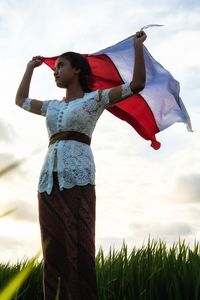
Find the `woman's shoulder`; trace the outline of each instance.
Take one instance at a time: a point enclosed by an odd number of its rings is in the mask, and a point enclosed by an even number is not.
[[[63,102],[63,99],[51,99],[50,101],[51,105],[58,105]]]
[[[86,94],[90,96],[91,96],[95,95],[98,91],[99,90],[95,90],[85,93]]]
[[[85,93],[84,98],[91,99],[92,98],[96,98],[98,94],[98,90],[94,90],[96,91],[93,91]]]

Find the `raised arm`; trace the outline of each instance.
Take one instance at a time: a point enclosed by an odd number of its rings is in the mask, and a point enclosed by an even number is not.
[[[135,63],[134,67],[132,80],[130,84],[131,90],[134,92],[132,93],[136,93],[140,91],[145,88],[146,75],[144,58],[143,49],[143,43],[146,39],[146,33],[143,31],[141,31],[136,33],[136,36],[134,40],[135,56]]]
[[[20,84],[17,91],[15,99],[15,104],[21,107],[22,107],[25,101],[25,99],[29,97],[29,93],[30,85],[34,69],[39,66],[43,63],[41,60],[41,56],[34,56],[31,61],[28,62],[26,69]],[[30,111],[37,114],[41,115],[41,110],[43,102],[44,101],[33,99],[32,98]]]
[[[136,35],[134,40],[135,56],[135,60],[132,79],[130,83],[128,83],[109,89],[103,90],[99,90],[100,94],[100,96],[105,94],[105,97],[109,97],[109,102],[110,106],[112,106],[117,103],[121,101],[125,98],[133,94],[140,92],[145,87],[146,75],[144,58],[143,49],[143,43],[147,37],[145,32],[143,31],[138,31],[140,32],[136,32]]]

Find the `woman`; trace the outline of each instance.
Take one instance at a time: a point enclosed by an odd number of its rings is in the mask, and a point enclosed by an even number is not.
[[[46,122],[49,139],[49,147],[41,170],[38,187],[38,199],[39,217],[44,263],[43,284],[44,300],[54,300],[59,283],[61,300],[99,300],[95,264],[95,212],[96,204],[95,181],[95,166],[93,154],[90,147],[91,139],[96,123],[105,108],[112,106],[129,96],[144,89],[146,77],[142,43],[147,39],[144,30],[136,33],[134,40],[135,54],[135,62],[132,81],[110,89],[91,91],[87,80],[91,73],[90,67],[87,61],[81,54],[73,52],[63,53],[56,61],[54,74],[57,87],[66,89],[66,96],[61,100],[56,99],[41,101],[29,97],[29,88],[34,69],[42,64],[42,56],[36,56],[27,64],[27,68],[17,91],[15,103],[22,108],[33,113],[46,116]],[[44,247],[45,241],[50,242]]]

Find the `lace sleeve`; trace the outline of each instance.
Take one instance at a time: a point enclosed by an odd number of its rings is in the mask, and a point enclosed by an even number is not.
[[[110,105],[110,91],[115,90],[116,90],[120,87],[121,87],[120,91],[116,92],[118,95],[113,96],[119,100],[117,102],[126,98],[134,94],[130,87],[130,83],[128,82],[119,86],[112,88],[101,90],[99,90],[100,94],[100,97],[102,102],[104,106],[104,108],[106,108],[114,106],[115,104]]]
[[[108,89],[100,90],[99,93],[100,100],[103,105],[105,109],[111,106],[114,106],[110,104],[109,99],[109,93],[111,89],[111,88]]]
[[[53,100],[44,100],[46,101],[41,101],[43,102],[42,105],[41,110],[41,114],[42,116],[46,116],[47,109],[50,102],[51,101]]]
[[[26,98],[22,106],[21,107],[25,110],[30,111],[31,107],[31,103],[32,99],[30,98]]]
[[[27,97],[24,102],[22,106],[21,106],[23,109],[33,113],[39,114],[43,116],[46,116],[47,109],[49,104],[51,100],[47,100],[41,101],[31,98]]]
[[[129,81],[128,83],[125,83],[121,85],[122,90],[121,91],[121,98],[124,99],[134,94],[132,90],[131,89]]]

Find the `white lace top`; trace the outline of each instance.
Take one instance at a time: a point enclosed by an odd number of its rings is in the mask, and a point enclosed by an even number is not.
[[[95,166],[93,154],[90,145],[74,140],[59,140],[49,146],[40,174],[38,185],[38,192],[42,192],[46,191],[49,195],[52,191],[53,179],[52,172],[55,171],[57,172],[60,191],[64,188],[70,188],[76,185],[85,185],[89,183],[95,184]],[[46,117],[46,124],[49,139],[55,133],[68,130],[76,131],[84,133],[91,138],[98,119],[104,110],[110,106],[114,106],[109,104],[109,91],[112,89],[103,89],[101,95],[96,91],[85,93],[83,97],[67,102],[64,100],[58,100],[56,99],[43,101],[41,111],[41,115]],[[129,83],[121,84],[122,90],[122,99],[123,99],[133,94],[130,88]],[[31,101],[34,99],[27,97],[23,103],[22,108],[29,111],[31,107]]]

